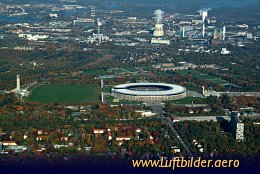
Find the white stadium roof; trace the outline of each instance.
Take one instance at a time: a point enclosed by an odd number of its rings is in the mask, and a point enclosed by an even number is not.
[[[180,94],[186,92],[186,88],[184,88],[184,87],[172,84],[160,83],[130,83],[128,84],[124,84],[118,85],[113,87],[113,92],[114,92],[127,95],[142,96],[162,96],[175,95]],[[170,89],[156,91],[152,91],[146,90],[148,91],[140,90],[132,90],[127,88],[133,87],[137,87],[140,86],[146,86],[163,87],[161,88],[165,87]]]

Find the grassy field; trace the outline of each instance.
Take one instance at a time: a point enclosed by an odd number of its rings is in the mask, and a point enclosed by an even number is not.
[[[205,99],[193,97],[187,97],[185,98],[173,101],[174,104],[190,104],[195,103],[193,104],[197,103],[195,104],[200,104],[204,103],[199,101],[204,101]]]
[[[106,75],[107,73],[108,72],[102,69],[100,70],[91,70],[84,72],[88,75],[93,76]]]
[[[4,115],[0,116],[0,120],[3,120],[13,118],[15,117],[15,114],[7,114],[9,115]]]
[[[204,74],[196,70],[182,70],[177,72],[181,75],[190,75],[195,78],[202,80],[211,82],[216,84],[223,85],[229,84],[229,82],[218,77],[207,74]]]
[[[35,102],[48,103],[55,103],[53,102],[60,103],[71,103],[92,102],[98,102],[100,101],[99,96],[100,98],[100,87],[98,86],[84,85],[42,85],[44,86],[40,86],[32,91],[32,93],[29,97],[29,101]]]
[[[113,69],[113,73],[116,74],[124,74],[129,72],[121,68],[115,68],[117,69]]]
[[[139,72],[141,70],[139,70],[134,67],[129,67],[127,68],[123,68],[126,70],[130,72],[135,73]]]
[[[98,70],[89,70],[85,72],[88,75],[93,76],[108,75],[114,75],[123,74],[136,72],[134,73],[139,72],[139,70],[133,67],[128,67],[130,68],[117,68],[113,69],[110,71],[106,71],[102,69]]]

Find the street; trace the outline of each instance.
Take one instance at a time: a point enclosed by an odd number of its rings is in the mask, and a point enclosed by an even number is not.
[[[191,151],[188,147],[186,143],[185,143],[183,139],[177,131],[175,127],[174,128],[174,124],[170,118],[168,118],[164,117],[164,113],[163,108],[164,108],[164,104],[160,103],[146,103],[146,106],[150,106],[157,115],[159,115],[162,120],[162,122],[169,125],[175,136],[186,151],[189,157],[194,157],[196,160],[197,158]]]

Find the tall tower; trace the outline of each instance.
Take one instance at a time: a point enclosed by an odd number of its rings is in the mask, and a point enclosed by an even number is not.
[[[104,87],[104,81],[105,80],[101,79],[101,84],[100,82],[101,88],[102,90]]]
[[[205,37],[205,23],[203,23],[203,27],[202,36]]]
[[[100,28],[102,25],[102,23],[98,17],[97,21],[98,29],[98,34],[100,34]]]
[[[183,26],[182,31],[182,37],[185,37],[185,26]]]
[[[203,27],[202,36],[205,37],[205,21],[208,15],[208,11],[212,10],[210,8],[204,9],[206,8],[202,9],[198,11],[202,17]]]
[[[17,80],[16,93],[20,93],[20,75],[17,75]]]
[[[104,103],[104,94],[105,93],[101,92],[101,101],[103,105]]]
[[[208,15],[208,11],[207,10],[203,10],[201,14],[202,15],[203,27],[203,31],[202,34],[204,38],[205,36],[205,21]]]
[[[226,26],[223,26],[223,38],[221,39],[225,40],[226,36]]]

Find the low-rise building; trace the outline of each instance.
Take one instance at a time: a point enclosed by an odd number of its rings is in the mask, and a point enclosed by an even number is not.
[[[172,149],[174,152],[175,153],[180,153],[181,151],[181,149],[177,146],[173,146]]]
[[[140,113],[142,117],[150,117],[156,115],[156,114],[149,110],[138,110],[134,112],[139,113]]]
[[[226,48],[222,48],[221,53],[223,55],[225,55],[230,54],[230,50],[229,52]]]
[[[152,37],[151,44],[161,44],[170,45],[170,40],[163,39],[153,38]]]
[[[179,122],[179,119],[177,117],[173,117],[172,121],[175,123],[175,122]]]
[[[2,144],[4,146],[17,146],[17,145],[16,141],[3,141]]]
[[[131,140],[131,137],[130,136],[127,136],[123,137],[116,137],[116,140],[119,141],[127,141]]]
[[[136,130],[136,133],[140,133],[141,131],[141,129],[140,128],[136,128],[135,132]]]
[[[125,136],[123,137],[116,137],[116,142],[117,140],[118,145],[122,145],[124,143],[122,142],[129,141],[133,138],[129,136]]]
[[[104,134],[106,130],[107,129],[93,129],[93,133],[95,137],[97,137],[101,134]]]

